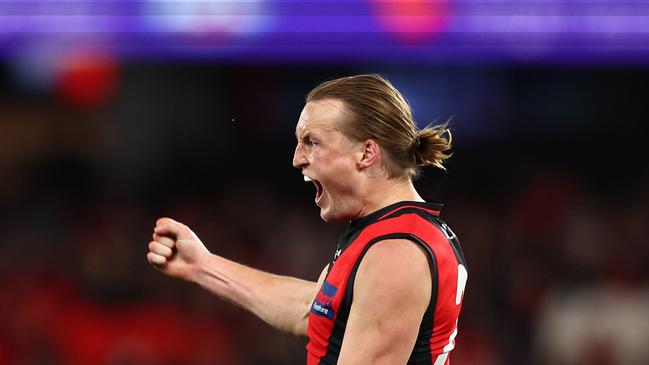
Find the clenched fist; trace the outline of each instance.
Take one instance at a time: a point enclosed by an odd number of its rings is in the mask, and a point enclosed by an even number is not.
[[[153,236],[153,240],[148,244],[149,251],[147,255],[148,261],[156,268],[162,272],[170,276],[181,278],[188,281],[193,281],[199,263],[210,254],[208,250],[196,235],[188,227],[181,223],[169,218],[161,218],[156,221]]]

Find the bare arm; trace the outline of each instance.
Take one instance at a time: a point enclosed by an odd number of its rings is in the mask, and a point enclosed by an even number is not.
[[[377,243],[369,249],[362,261],[357,272],[354,287],[354,296],[339,359],[339,365],[351,365],[368,364],[383,365],[406,364],[415,343],[422,318],[429,304],[432,287],[430,270],[427,256],[423,249],[412,242],[405,240],[385,240]]]
[[[273,327],[299,335],[305,335],[308,322],[308,312],[319,287],[318,283],[285,276],[274,275],[239,264],[209,252],[198,238],[187,226],[168,218],[162,218],[157,221],[147,257],[150,263],[165,274],[196,283],[222,298],[230,301],[253,313]],[[323,279],[326,270],[323,270],[319,281]]]
[[[298,335],[305,335],[308,322],[308,314],[312,302],[317,292],[318,286],[316,282],[307,281],[296,278],[271,274],[239,264],[216,255],[210,254],[198,268],[194,281],[213,293],[245,308],[275,328]]]

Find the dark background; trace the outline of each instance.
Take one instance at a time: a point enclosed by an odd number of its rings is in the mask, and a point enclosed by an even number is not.
[[[342,225],[323,223],[313,202],[314,190],[291,165],[295,126],[307,92],[319,82],[340,76],[377,71],[390,79],[412,104],[419,127],[451,119],[455,147],[446,172],[428,168],[415,184],[422,194],[445,203],[442,215],[460,238],[470,268],[456,348],[451,356],[453,364],[649,364],[649,167],[647,155],[647,129],[649,69],[643,66],[607,65],[442,65],[381,63],[376,60],[336,65],[263,63],[240,65],[191,60],[129,61],[93,56],[90,61],[68,69],[48,88],[33,87],[10,61],[0,68],[0,320],[0,364],[303,364],[306,340],[275,332],[251,315],[195,287],[158,274],[146,261],[147,244],[156,218],[171,216],[191,226],[213,252],[263,270],[315,280],[330,257]]]

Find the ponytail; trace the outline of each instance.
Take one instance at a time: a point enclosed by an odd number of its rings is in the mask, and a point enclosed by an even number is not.
[[[452,140],[452,135],[447,122],[440,125],[425,128],[421,130],[417,131],[413,145],[413,157],[414,163],[417,168],[432,165],[441,169],[446,170],[443,164],[452,154],[448,152],[451,148]]]

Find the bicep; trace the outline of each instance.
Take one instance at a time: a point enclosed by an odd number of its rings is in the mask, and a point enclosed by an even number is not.
[[[354,294],[339,360],[340,365],[370,364],[406,364],[417,337],[422,318],[430,302],[430,296],[432,291],[430,269],[427,255],[421,247],[411,241],[403,240],[388,240],[377,243],[369,249],[359,266],[354,283]]]

